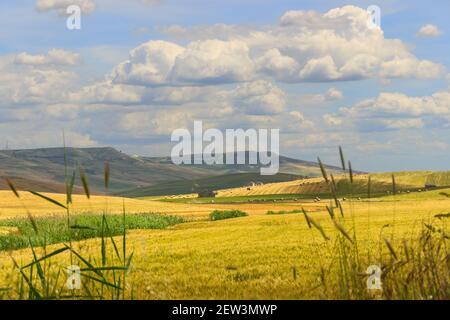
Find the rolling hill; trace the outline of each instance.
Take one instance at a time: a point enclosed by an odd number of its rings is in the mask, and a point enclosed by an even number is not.
[[[380,173],[370,174],[371,180],[370,190],[372,195],[385,195],[393,192],[392,175],[395,175],[396,187],[396,191],[400,193],[418,191],[422,191],[428,189],[440,189],[450,187],[450,172],[415,171],[413,172],[402,172]],[[322,196],[326,196],[330,194],[329,188],[323,178],[319,177],[266,184],[249,188],[230,188],[218,190],[217,197],[242,197],[260,195],[286,195],[293,194],[297,195]],[[365,197],[368,193],[368,174],[359,174],[354,176],[354,181],[352,185],[342,176],[336,176],[337,194],[341,196],[352,194]]]
[[[283,173],[301,176],[314,177],[321,175],[320,166],[315,162],[307,161],[295,159],[283,156],[279,156],[279,173]],[[182,165],[180,167],[187,167],[202,171],[213,171],[218,175],[241,173],[259,173],[261,165],[238,164],[228,165],[230,164],[217,165],[204,165],[206,164],[198,165],[193,164],[191,165]],[[172,164],[170,157],[151,158],[143,157],[142,159],[147,161],[156,162],[163,164]],[[327,165],[326,167],[329,172],[334,173],[342,172],[340,167]],[[249,160],[249,152],[245,152],[245,158]],[[238,153],[234,153],[235,164],[236,163]],[[190,160],[193,162],[193,155]]]
[[[320,176],[320,169],[316,163],[280,156],[280,174],[276,176],[259,177],[260,165],[174,165],[169,157],[147,157],[131,156],[109,147],[101,148],[50,148],[0,151],[0,177],[11,179],[19,189],[29,189],[42,192],[63,192],[65,176],[65,158],[68,165],[68,174],[71,175],[74,170],[78,171],[78,167],[82,167],[88,176],[91,191],[95,193],[104,193],[104,163],[109,162],[111,169],[111,192],[129,194],[143,194],[144,190],[155,192],[160,195],[163,189],[170,194],[177,194],[182,191],[191,190],[192,186],[200,180],[200,185],[205,186],[210,183],[211,187],[224,188],[243,186],[251,181],[263,179],[265,183],[290,180],[305,176]],[[4,179],[0,179],[0,189],[7,189]],[[326,166],[332,172],[339,172],[339,167]],[[80,182],[77,178],[75,191],[80,192]],[[224,182],[219,184],[217,179],[207,180],[219,176]],[[234,175],[227,178],[226,175]]]
[[[105,162],[109,162],[111,169],[111,184],[112,191],[122,190],[174,180],[199,178],[208,176],[211,174],[200,169],[180,167],[172,164],[161,163],[157,161],[144,160],[124,154],[112,148],[93,148],[81,149],[67,148],[66,153],[69,175],[81,165],[89,178],[90,186],[94,192],[103,192],[104,166]],[[20,181],[19,187],[28,188],[38,187],[38,191],[57,191],[63,187],[65,170],[64,149],[60,148],[22,150],[0,151],[0,176],[9,178],[14,181]],[[5,186],[1,183],[0,188]]]

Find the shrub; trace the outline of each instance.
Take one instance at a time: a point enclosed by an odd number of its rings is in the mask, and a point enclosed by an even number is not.
[[[210,220],[212,221],[228,219],[242,217],[247,216],[248,214],[242,211],[238,210],[228,210],[224,211],[214,210],[210,215]]]
[[[269,211],[268,210],[267,215],[276,215],[293,214],[298,214],[303,212],[301,210],[297,210],[287,211],[283,210],[281,211]]]

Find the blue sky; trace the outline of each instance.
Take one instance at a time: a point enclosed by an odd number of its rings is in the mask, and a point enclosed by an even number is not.
[[[63,128],[71,145],[83,147],[111,145],[129,153],[160,156],[170,153],[170,132],[177,128],[191,126],[194,120],[203,120],[207,126],[220,128],[281,128],[281,153],[308,160],[320,156],[330,163],[337,163],[337,146],[342,145],[357,168],[376,171],[425,169],[447,170],[450,153],[450,96],[448,75],[450,68],[450,29],[448,1],[433,1],[432,5],[422,1],[300,1],[235,0],[219,1],[129,0],[3,0],[0,7],[0,144],[8,144],[13,148],[60,146]],[[64,10],[72,2],[83,7],[81,30],[67,31]],[[381,8],[381,30],[369,30],[365,25],[366,7],[374,4]]]

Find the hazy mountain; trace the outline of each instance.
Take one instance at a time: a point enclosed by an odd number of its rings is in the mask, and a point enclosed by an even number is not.
[[[44,149],[8,150],[0,151],[0,177],[8,177],[15,182],[20,189],[31,189],[37,191],[45,191],[60,192],[64,191],[64,182],[67,162],[67,171],[69,175],[80,167],[84,169],[89,179],[90,186],[93,192],[104,192],[104,163],[109,162],[111,169],[111,180],[110,187],[112,192],[116,192],[144,187],[148,187],[162,184],[166,185],[178,181],[188,181],[230,174],[249,173],[259,173],[260,165],[174,165],[169,157],[145,157],[131,156],[111,148],[65,148],[43,148]],[[318,164],[280,156],[280,173],[285,173],[293,176],[316,176],[320,174]],[[0,189],[5,189],[7,186],[1,178]],[[327,167],[332,171],[339,171],[337,167]],[[279,177],[273,176],[272,181],[278,181]],[[270,182],[271,178],[269,177],[264,179]],[[78,178],[76,184],[80,185]],[[244,179],[244,183],[249,179]],[[192,184],[190,181],[186,185]]]

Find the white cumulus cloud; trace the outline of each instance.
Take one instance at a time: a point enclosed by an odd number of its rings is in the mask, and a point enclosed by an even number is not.
[[[417,36],[426,38],[430,38],[437,37],[443,34],[441,30],[435,25],[429,24],[422,26],[418,32],[417,31]]]
[[[149,86],[171,85],[175,86],[186,85],[200,85],[234,83],[250,80],[254,70],[253,62],[249,57],[249,50],[245,43],[236,41],[205,40],[190,43],[186,48],[170,42],[162,41],[151,41],[144,44],[131,51],[129,60],[122,63],[113,71],[115,83]]]
[[[392,129],[398,130],[403,129],[418,129],[426,127],[450,127],[450,92],[446,91],[441,91],[428,96],[411,97],[402,93],[380,93],[377,97],[360,101],[349,107],[343,107],[335,114],[328,114],[324,116],[325,122],[331,125],[339,125],[343,124],[352,125],[366,131]]]
[[[68,7],[72,5],[76,5],[81,8],[81,12],[85,14],[89,14],[95,11],[96,5],[94,0],[36,0],[36,10],[43,12],[52,11],[56,11],[60,14],[65,14]]]
[[[34,55],[24,52],[17,54],[15,58],[15,64],[22,65],[27,65],[40,66],[49,65],[70,66],[74,66],[80,63],[80,54],[60,49],[52,49],[45,55]]]
[[[258,80],[258,81],[242,84],[234,91],[234,102],[236,106],[246,114],[257,115],[264,115],[277,114],[283,112],[286,106],[286,97],[284,92],[279,88],[271,83],[264,80]]]
[[[412,53],[408,45],[397,39],[386,38],[382,29],[367,26],[368,14],[365,9],[353,6],[346,6],[323,13],[312,11],[287,11],[280,19],[279,24],[267,26],[261,29],[232,25],[217,25],[187,28],[180,26],[172,26],[161,30],[167,34],[186,40],[198,38],[186,46],[187,50],[183,55],[184,59],[177,59],[176,68],[183,71],[171,80],[183,80],[186,71],[190,71],[186,80],[198,83],[220,81],[241,81],[250,77],[266,76],[282,82],[292,83],[307,82],[323,82],[357,80],[373,78],[378,78],[383,80],[397,78],[433,79],[445,76],[446,68],[442,65],[433,61],[421,60]],[[226,56],[220,56],[217,50],[222,50]],[[230,57],[234,57],[234,64],[228,63]]]

